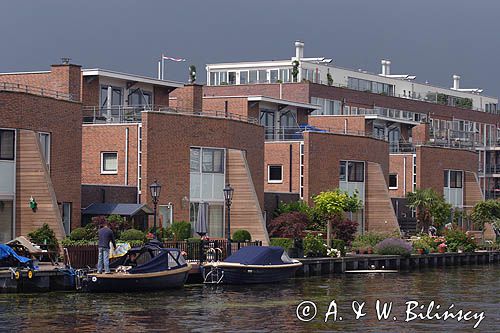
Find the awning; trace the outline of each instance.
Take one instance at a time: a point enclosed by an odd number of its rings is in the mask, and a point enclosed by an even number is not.
[[[153,214],[153,212],[147,205],[143,204],[131,204],[109,203],[94,203],[82,210],[82,215],[113,215],[130,216],[134,216],[142,212],[146,214]]]

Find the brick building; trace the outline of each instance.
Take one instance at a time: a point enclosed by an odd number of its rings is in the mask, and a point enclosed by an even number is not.
[[[332,59],[304,57],[304,43],[296,42],[296,54],[289,60],[211,64],[207,65],[208,86],[203,91],[204,99],[225,102],[230,110],[236,98],[243,96],[261,96],[307,104],[316,107],[305,117],[295,116],[294,130],[278,123],[272,123],[285,131],[297,134],[304,130],[323,131],[353,136],[373,137],[386,141],[388,146],[389,169],[382,169],[399,218],[399,207],[407,192],[420,188],[432,187],[457,209],[469,209],[485,195],[492,198],[499,191],[496,171],[498,159],[497,148],[500,137],[500,110],[497,99],[483,95],[481,89],[464,89],[460,87],[460,76],[454,75],[452,88],[443,88],[417,82],[414,75],[395,75],[390,73],[390,61],[382,60],[382,73],[376,74],[361,70],[351,70],[332,65]],[[295,163],[299,160],[296,155],[300,149],[298,144],[275,142],[271,145],[266,141],[266,157],[272,158],[272,164],[278,164],[278,159]],[[300,192],[298,180],[266,184],[266,191]],[[330,153],[341,156],[358,147],[352,143]],[[266,126],[266,133],[271,130],[261,109],[259,118],[262,125]],[[266,172],[272,171],[279,175],[279,169],[266,162]],[[292,173],[285,164],[281,175],[286,179]],[[365,148],[368,152],[372,147],[369,141],[365,141]],[[335,163],[328,166],[333,170]],[[309,200],[310,196],[306,195],[304,200]],[[296,69],[297,77],[292,76]]]
[[[80,91],[80,65],[53,65],[51,72],[21,73],[0,76],[0,242],[5,242],[19,235],[24,235],[47,223],[60,239],[74,227],[80,225],[81,139],[82,106],[79,101]],[[34,210],[30,204],[31,198],[37,204]]]

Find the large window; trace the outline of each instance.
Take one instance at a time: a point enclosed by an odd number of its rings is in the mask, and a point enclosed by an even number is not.
[[[117,152],[102,152],[101,155],[101,173],[104,174],[117,174],[118,169]]]
[[[283,166],[281,165],[268,165],[268,183],[282,183],[283,181]]]
[[[351,89],[362,91],[370,92],[379,94],[390,95],[390,96],[394,95],[394,86],[392,85],[379,82],[366,80],[350,77],[348,79],[348,87]]]
[[[224,149],[204,148],[191,148],[190,153],[190,196],[192,200],[216,201],[223,200],[223,190],[225,183],[225,166],[224,168],[225,158]]]
[[[14,130],[0,130],[0,160],[14,160],[15,142],[15,134]]]
[[[277,83],[278,79],[279,72],[276,68],[276,70],[270,70],[270,82],[273,83]]]
[[[257,83],[257,70],[250,70],[249,73],[249,83]]]
[[[123,105],[122,90],[121,88],[104,85],[102,86],[101,87],[101,97],[100,95],[101,103],[101,107],[118,106],[119,106]],[[111,90],[110,93],[111,96],[107,95],[109,90]]]
[[[364,182],[364,162],[344,161],[340,161],[340,173],[339,175],[340,181],[357,182]]]
[[[240,84],[247,84],[248,82],[248,71],[241,71],[240,74]]]
[[[266,83],[268,82],[267,77],[267,70],[258,70],[258,82],[261,83]]]
[[[236,83],[236,72],[228,72],[228,84],[233,85],[237,84]]]
[[[72,204],[68,202],[64,202],[63,201],[61,211],[62,209],[62,217],[64,230],[67,236],[68,235],[69,235],[71,231],[71,218],[72,208]]]

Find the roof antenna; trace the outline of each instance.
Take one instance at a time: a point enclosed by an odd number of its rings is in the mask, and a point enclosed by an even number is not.
[[[61,60],[62,64],[65,65],[69,65],[70,63],[71,58],[67,57],[62,57]]]

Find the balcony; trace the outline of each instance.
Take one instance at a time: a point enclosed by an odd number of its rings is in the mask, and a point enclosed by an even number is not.
[[[123,106],[101,107],[87,106],[83,107],[84,117],[83,124],[99,124],[122,123],[137,123],[142,121],[142,112],[159,112],[171,114],[179,114],[203,117],[220,118],[229,119],[254,124],[259,124],[258,119],[237,114],[221,111],[202,111],[202,112],[187,110],[163,106],[147,105],[143,105],[139,106]]]
[[[361,131],[345,131],[324,127],[319,128],[314,126],[306,125],[298,125],[300,126],[286,127],[275,127],[269,126],[265,127],[265,141],[303,141],[303,132],[327,133],[336,134],[346,135],[361,136],[371,137],[381,139],[377,137],[373,136]]]

